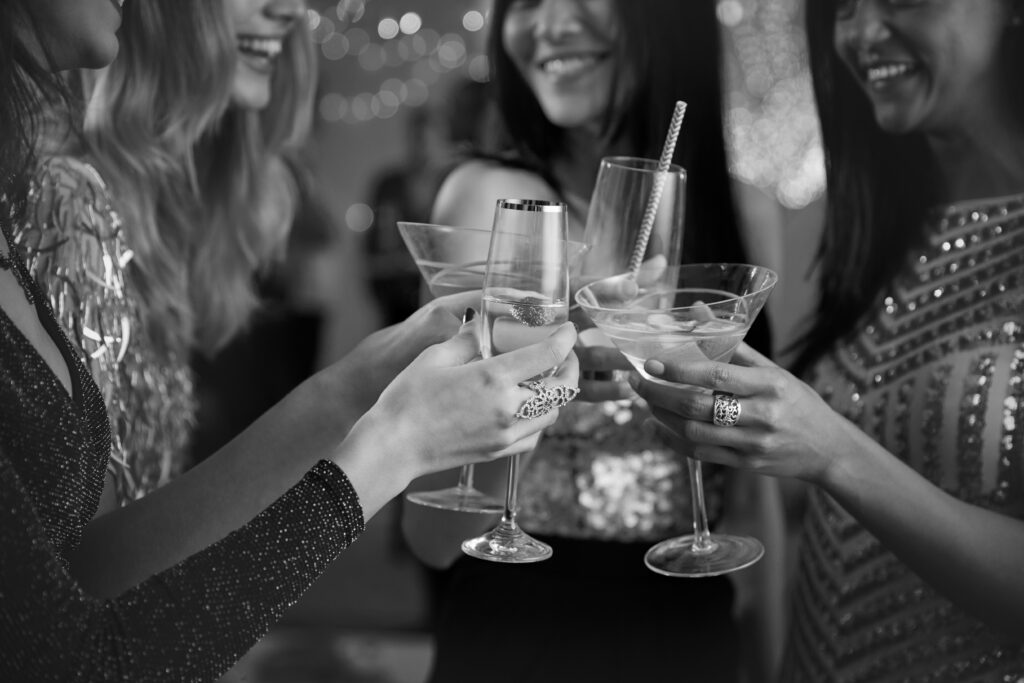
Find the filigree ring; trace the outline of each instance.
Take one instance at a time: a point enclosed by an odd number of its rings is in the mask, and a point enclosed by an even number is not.
[[[580,390],[576,387],[571,387],[563,385],[547,386],[541,381],[535,380],[527,383],[523,386],[533,391],[535,395],[523,403],[515,414],[517,419],[532,419],[545,415],[553,409],[561,408],[578,396]]]
[[[727,427],[735,426],[738,422],[741,414],[741,407],[739,401],[734,395],[724,392],[714,392],[713,422],[716,426]]]

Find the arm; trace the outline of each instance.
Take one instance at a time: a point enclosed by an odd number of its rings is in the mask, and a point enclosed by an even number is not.
[[[448,309],[466,307],[466,296],[455,295],[426,306],[403,323],[379,331],[362,342],[351,354],[303,383],[231,442],[194,468],[146,497],[94,519],[86,528],[81,544],[69,558],[73,575],[99,596],[115,596],[151,575],[185,559],[242,526],[297,482],[318,459],[330,458],[337,446],[375,401],[385,386],[427,346],[445,340],[458,330],[459,321]]]
[[[1017,637],[1024,635],[1024,583],[1020,580],[1024,559],[1024,521],[959,500],[928,481],[831,408],[812,389],[743,344],[736,358],[749,367],[703,362],[677,365],[649,362],[646,370],[671,382],[730,392],[740,398],[743,414],[740,427],[716,427],[710,423],[713,399],[706,391],[639,380],[637,390],[655,406],[655,416],[688,445],[702,459],[775,476],[800,478],[823,488],[914,572],[963,610]],[[1012,457],[1023,458],[1019,445]]]

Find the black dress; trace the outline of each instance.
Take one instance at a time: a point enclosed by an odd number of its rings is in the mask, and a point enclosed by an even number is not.
[[[0,641],[0,681],[212,681],[248,650],[348,544],[362,531],[364,523],[357,496],[343,472],[333,464],[322,460],[296,485],[251,522],[205,550],[152,577],[115,599],[98,599],[86,593],[69,574],[65,554],[79,544],[84,528],[97,509],[110,447],[109,426],[100,392],[57,324],[43,294],[30,282],[40,320],[56,343],[72,375],[73,392],[70,397],[54,373],[4,311],[0,310]]]

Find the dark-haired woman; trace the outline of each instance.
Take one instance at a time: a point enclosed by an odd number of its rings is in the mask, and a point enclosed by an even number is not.
[[[815,483],[807,513],[783,681],[1016,681],[1024,679],[1024,99],[1019,77],[1024,61],[1024,5],[1018,0],[816,0],[807,6],[813,72],[828,160],[830,213],[820,257],[825,289],[798,368],[808,385],[747,349],[736,357],[750,367],[651,362],[647,369],[672,380],[732,394],[713,397],[643,381],[639,390],[656,408],[656,415],[705,460]],[[715,401],[738,402],[739,419],[734,425],[714,425],[711,413]]]
[[[461,556],[459,542],[494,525],[493,518],[437,512],[406,504],[402,523],[412,549],[427,565],[444,569],[438,606],[437,653],[432,681],[626,681],[676,679],[686,671],[695,681],[735,681],[741,657],[732,581],[724,576],[698,582],[672,581],[646,570],[642,557],[652,543],[693,530],[684,456],[643,424],[646,414],[624,382],[584,382],[590,404],[576,403],[545,436],[522,473],[519,520],[527,531],[548,541],[555,551],[552,560],[528,566],[497,566]],[[564,201],[570,209],[570,231],[580,239],[601,158],[614,154],[658,159],[677,99],[689,104],[676,158],[688,172],[685,261],[748,261],[767,251],[772,238],[756,231],[741,235],[724,153],[719,36],[713,1],[656,0],[639,7],[624,0],[499,0],[493,8],[490,51],[497,108],[511,144],[497,153],[465,162],[448,177],[435,204],[435,220],[452,225],[489,226],[497,197],[530,197]],[[725,500],[741,489],[764,496],[735,496],[750,512],[774,492],[752,478],[727,478],[721,469],[708,475],[707,488],[713,523],[738,520],[740,507]],[[596,346],[578,349],[585,370],[622,370],[630,367],[615,349]],[[501,468],[480,467],[476,483],[499,495],[505,482]],[[752,343],[768,352],[767,325],[752,332]]]
[[[346,431],[324,408],[335,406],[338,418],[349,412],[352,366],[342,361],[306,382],[224,449],[234,467],[224,469],[225,479],[213,480],[198,469],[183,498],[196,502],[165,544],[184,557],[169,562],[166,554],[153,561],[134,587],[107,598],[90,591],[71,574],[68,560],[97,509],[110,450],[110,427],[101,394],[17,252],[11,252],[11,228],[22,223],[35,162],[33,146],[44,106],[64,98],[53,71],[106,65],[116,54],[119,5],[109,0],[9,0],[0,4],[0,109],[0,208],[0,547],[0,681],[212,681],[249,648],[361,531],[368,518],[413,478],[467,460],[467,453],[492,451],[535,433],[553,420],[557,410],[535,420],[513,420],[516,409],[534,393],[517,384],[551,366],[552,356],[569,358],[555,382],[575,383],[574,332],[567,324],[545,341],[499,363],[470,363],[478,345],[468,324],[448,341],[418,350],[458,329],[457,318],[437,305],[377,338],[370,372],[384,390],[363,383],[377,401]],[[192,533],[210,497],[224,507],[226,530],[215,539],[198,543]]]

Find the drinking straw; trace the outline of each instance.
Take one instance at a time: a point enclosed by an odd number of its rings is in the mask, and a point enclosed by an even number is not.
[[[642,220],[641,229],[634,248],[630,262],[630,273],[632,277],[636,277],[642,263],[658,210],[664,188],[665,181],[674,153],[675,147],[687,105],[685,101],[677,101],[658,165],[653,188]]]

